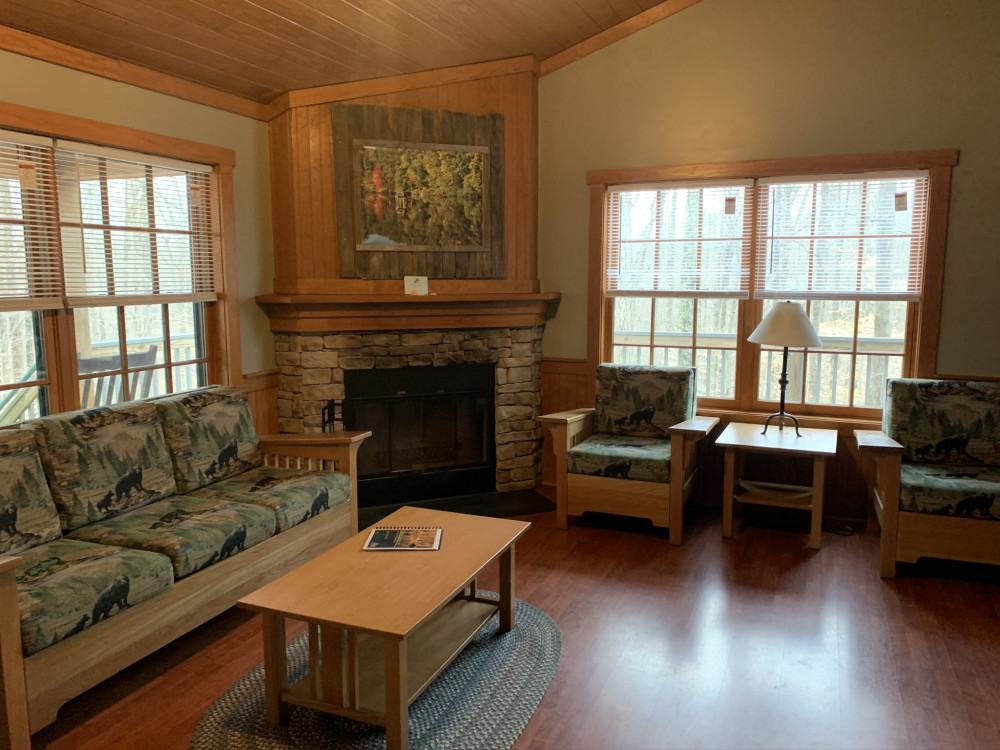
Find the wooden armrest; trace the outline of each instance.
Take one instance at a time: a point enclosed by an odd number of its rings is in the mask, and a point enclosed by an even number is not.
[[[0,720],[0,747],[16,750],[30,750],[30,735],[27,699],[22,652],[20,620],[15,577],[15,570],[21,563],[21,558],[10,556],[0,556]]]
[[[2,573],[9,569],[16,569],[21,563],[21,558],[17,557],[0,556],[0,573]]]
[[[593,415],[596,410],[594,407],[590,407],[544,415],[537,417],[537,419],[540,423],[554,426],[557,425],[568,425],[584,420]]]
[[[704,437],[719,423],[720,419],[716,417],[703,417],[697,416],[674,425],[668,429],[670,433],[676,433],[697,438]]]
[[[266,435],[258,436],[259,443],[262,450],[273,449],[279,450],[301,446],[340,446],[360,442],[372,435],[372,431],[351,431],[347,432],[314,433],[294,434]]]
[[[876,453],[893,454],[897,453],[901,455],[904,451],[904,447],[896,441],[888,437],[884,432],[876,430],[855,430],[854,433],[859,450]]]

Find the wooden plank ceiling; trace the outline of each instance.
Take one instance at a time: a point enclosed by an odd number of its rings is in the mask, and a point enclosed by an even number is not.
[[[663,4],[665,0],[0,0],[0,24],[117,60],[128,62],[264,104],[291,90],[398,75],[528,55],[544,60]]]

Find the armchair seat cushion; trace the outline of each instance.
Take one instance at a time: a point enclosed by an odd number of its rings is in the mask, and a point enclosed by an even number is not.
[[[176,496],[104,521],[90,524],[71,533],[71,538],[103,544],[157,552],[170,557],[176,580],[231,556],[272,536],[276,527],[275,515],[270,509],[248,504],[185,496]]]
[[[900,490],[900,509],[904,511],[981,519],[1000,520],[1000,467],[984,466],[971,466],[967,464],[951,464],[903,463],[901,467]]]
[[[343,502],[349,502],[351,494],[351,484],[349,475],[338,472],[321,472],[269,466],[261,466],[244,473],[194,491],[188,495],[251,504],[271,509],[276,517],[278,533],[301,523]]]
[[[671,446],[670,439],[636,437],[598,433],[592,435],[569,450],[567,454],[567,470],[573,474],[583,474],[662,483],[668,483],[670,476],[670,458]]]
[[[114,615],[170,587],[174,581],[170,559],[160,554],[67,539],[59,539],[18,553],[22,561],[16,572],[16,578],[23,652],[29,655]]]

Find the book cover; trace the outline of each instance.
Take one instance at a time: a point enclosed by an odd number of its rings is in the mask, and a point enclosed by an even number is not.
[[[376,527],[372,529],[364,546],[364,550],[439,550],[443,529],[432,527]]]

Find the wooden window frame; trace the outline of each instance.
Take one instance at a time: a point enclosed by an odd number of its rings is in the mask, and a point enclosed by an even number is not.
[[[233,179],[236,152],[226,148],[5,102],[0,110],[0,128],[50,137],[84,142],[107,147],[208,165],[212,167],[210,179],[214,204],[210,212],[213,262],[218,301],[204,303],[208,382],[239,385],[243,383],[235,236],[235,209]],[[78,385],[72,309],[62,308],[44,312],[43,327],[49,387],[49,406],[53,413],[79,408],[80,398]]]
[[[606,193],[610,186],[677,181],[841,174],[905,170],[927,170],[930,180],[927,211],[926,242],[920,302],[909,303],[904,368],[909,365],[907,374],[914,377],[937,377],[937,354],[952,169],[958,162],[958,149],[935,150],[659,166],[588,171],[589,213],[587,366],[591,371],[612,357],[612,300],[604,293]],[[747,338],[760,318],[763,301],[751,298],[740,303],[736,365],[736,399],[720,404],[716,399],[698,399],[707,407],[698,410],[746,416],[762,413],[757,397],[757,373],[759,369],[760,347],[748,343]],[[871,408],[821,405],[805,405],[803,412],[821,421],[830,417],[839,421],[870,421],[875,418]],[[752,231],[756,241],[756,220]]]

